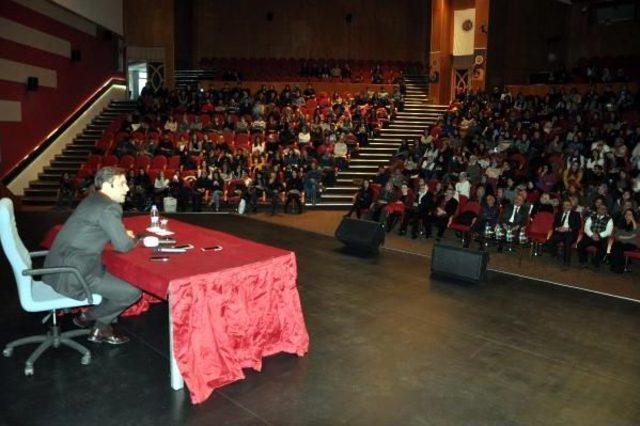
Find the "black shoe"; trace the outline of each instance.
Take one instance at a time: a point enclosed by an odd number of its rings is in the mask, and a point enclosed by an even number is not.
[[[87,318],[84,312],[75,316],[72,321],[77,327],[82,328],[87,328],[92,327],[95,321]]]
[[[126,343],[129,341],[129,338],[119,333],[110,325],[101,328],[93,327],[89,335],[87,340],[93,343],[106,343],[114,345],[118,345]]]

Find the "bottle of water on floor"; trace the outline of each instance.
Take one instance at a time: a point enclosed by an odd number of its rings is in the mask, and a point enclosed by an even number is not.
[[[157,207],[155,204],[151,206],[150,215],[151,227],[153,228],[158,227],[159,223],[159,212]]]

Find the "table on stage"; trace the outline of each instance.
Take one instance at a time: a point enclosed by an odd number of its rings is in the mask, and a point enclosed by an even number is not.
[[[213,390],[244,377],[243,368],[261,369],[263,357],[282,352],[303,356],[308,350],[309,338],[305,325],[297,289],[297,267],[294,253],[246,240],[213,230],[171,220],[168,225],[178,244],[191,244],[195,247],[185,253],[161,253],[170,257],[168,262],[151,262],[152,249],[140,245],[127,253],[114,252],[108,244],[103,254],[103,263],[109,272],[146,292],[169,301],[170,368],[172,389],[181,389],[185,380],[194,403],[199,403],[207,399]],[[125,227],[139,234],[144,233],[149,221],[148,215],[124,218]],[[41,244],[49,248],[60,226],[50,231]],[[202,251],[201,247],[222,246],[221,251]]]

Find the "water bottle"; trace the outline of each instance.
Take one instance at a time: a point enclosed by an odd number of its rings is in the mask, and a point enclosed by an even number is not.
[[[159,213],[158,209],[156,205],[152,205],[150,212],[150,216],[151,226],[153,228],[158,227],[159,223]]]

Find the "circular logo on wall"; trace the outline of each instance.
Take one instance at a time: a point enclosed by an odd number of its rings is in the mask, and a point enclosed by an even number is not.
[[[462,27],[464,31],[470,31],[473,27],[473,23],[469,18],[462,23]]]

